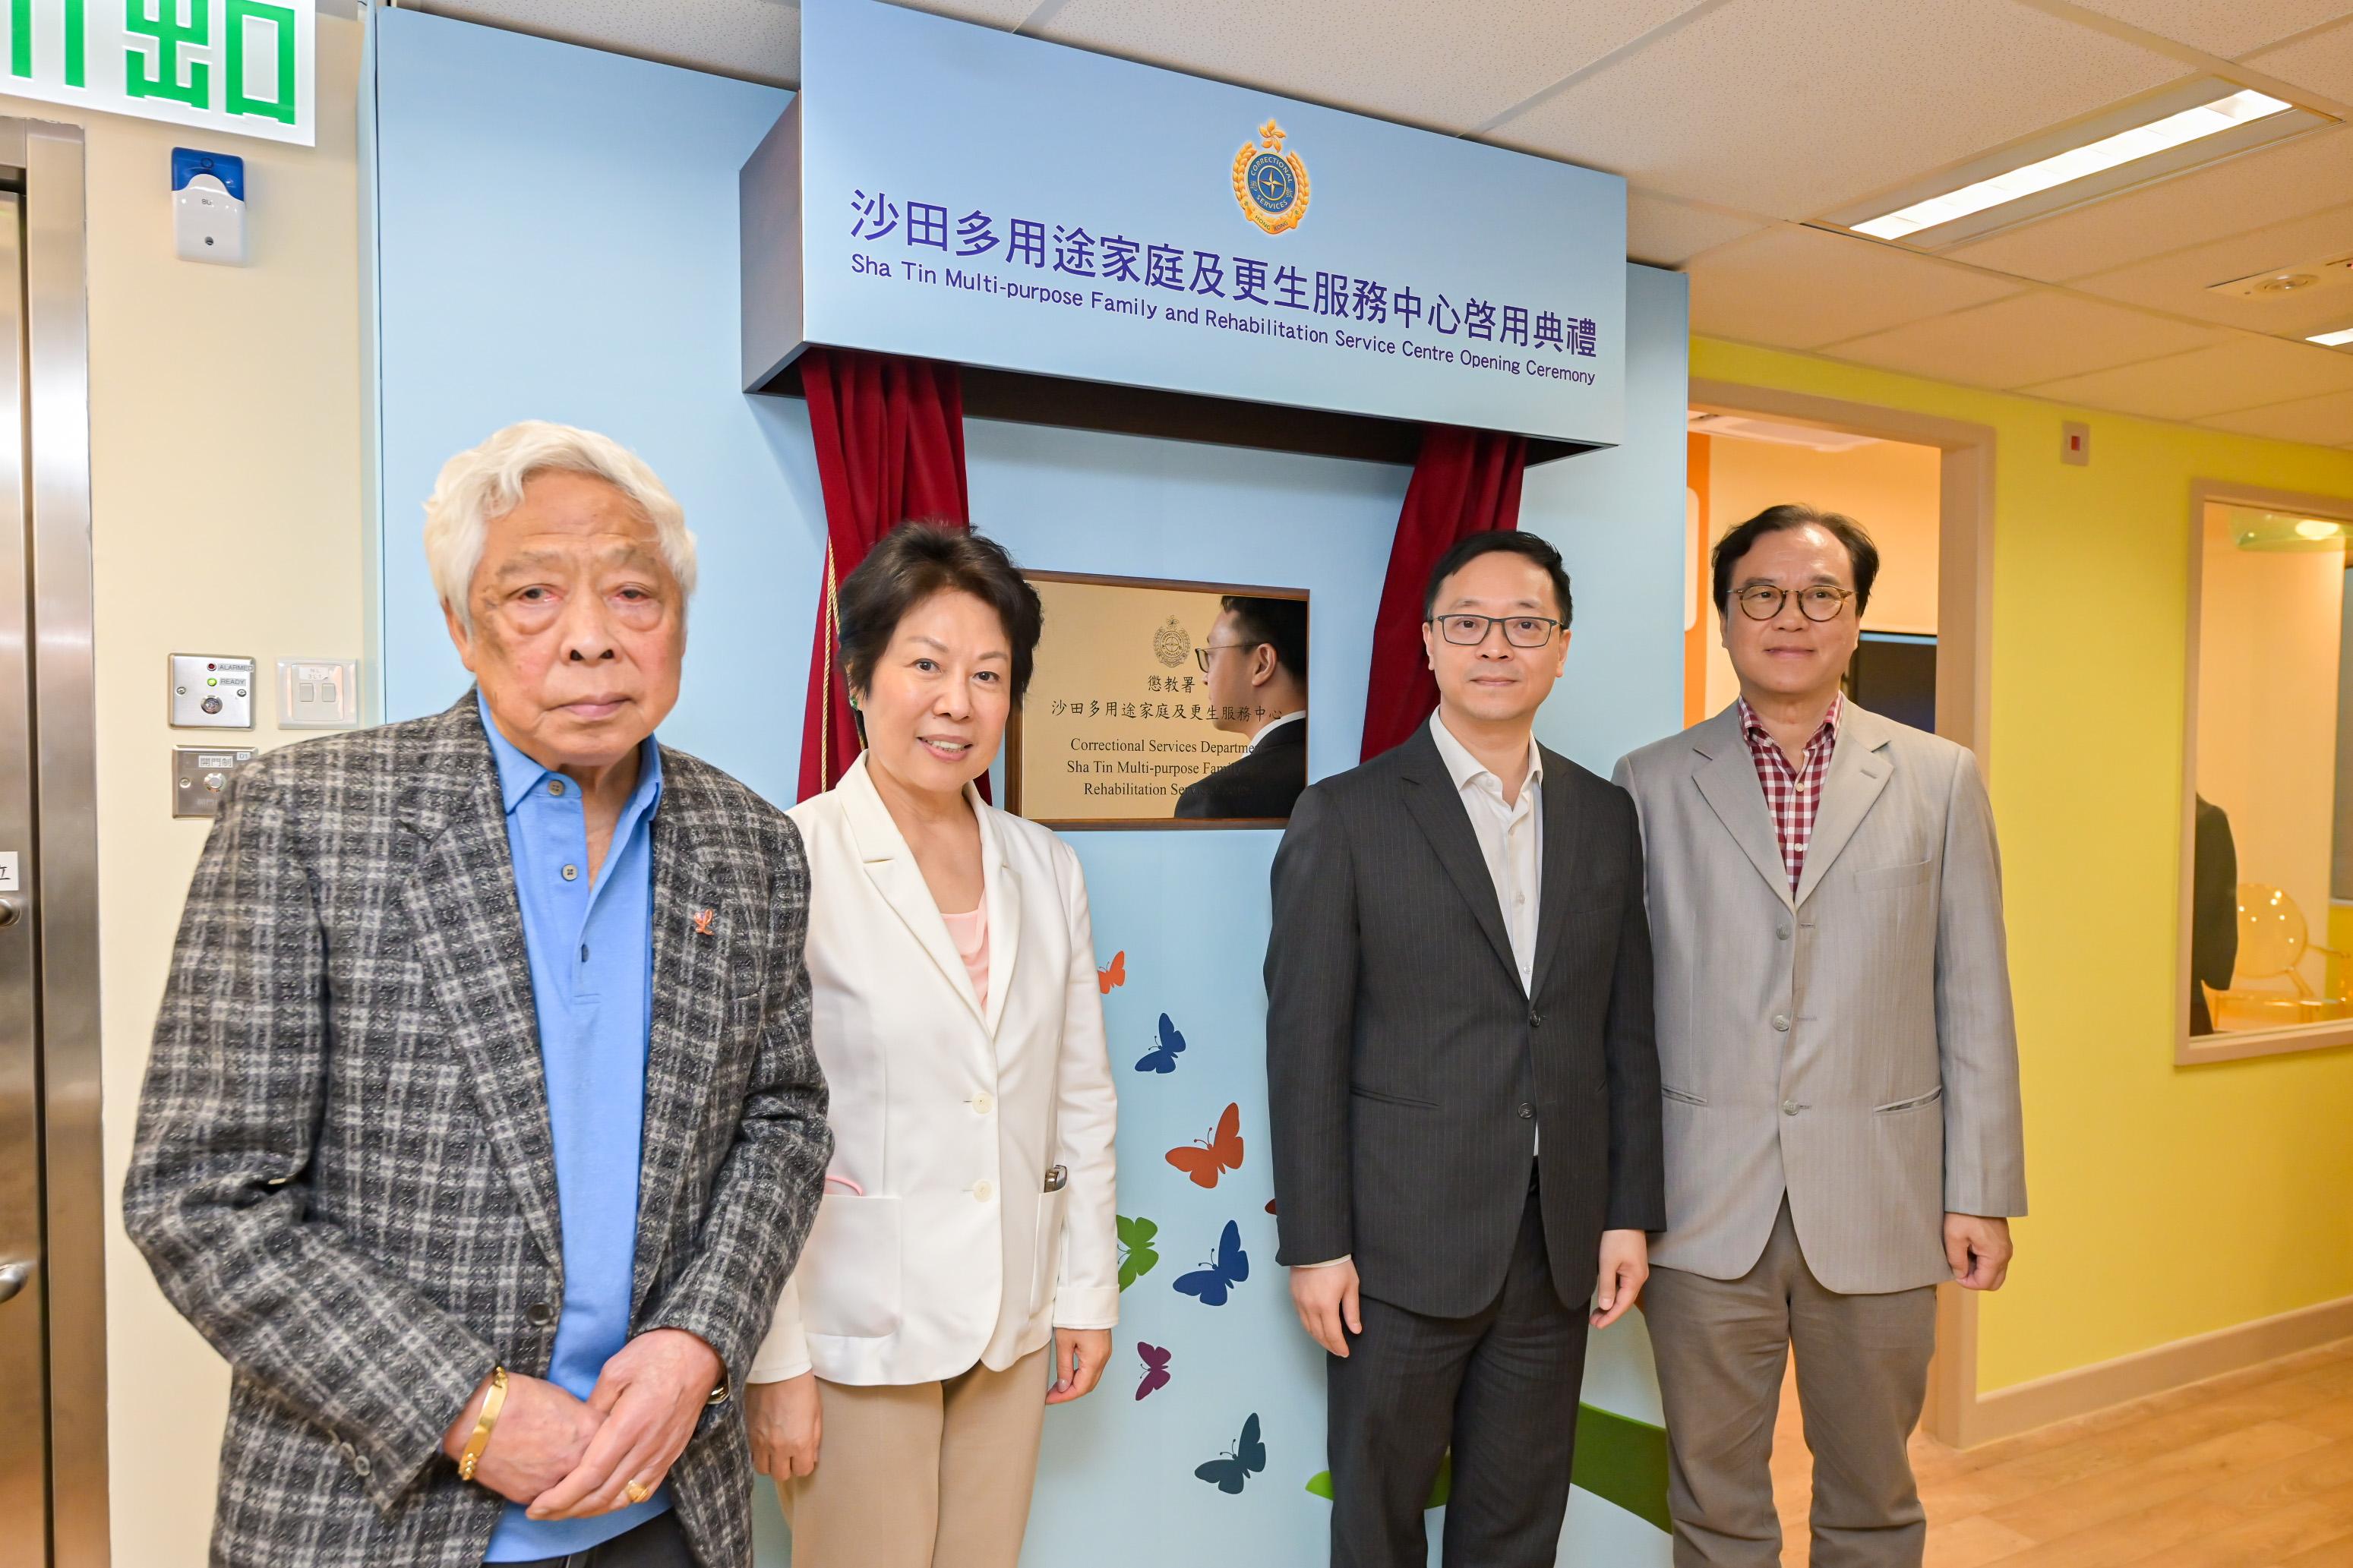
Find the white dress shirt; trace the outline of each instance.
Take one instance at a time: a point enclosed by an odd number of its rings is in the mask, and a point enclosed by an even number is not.
[[[1505,803],[1501,779],[1453,736],[1439,716],[1433,713],[1428,728],[1460,795],[1490,875],[1524,991],[1531,991],[1538,927],[1542,858],[1541,751],[1531,736],[1527,745],[1526,772],[1514,802]],[[1323,1268],[1351,1260],[1345,1256],[1301,1268]],[[1540,1152],[1540,1128],[1533,1146]]]

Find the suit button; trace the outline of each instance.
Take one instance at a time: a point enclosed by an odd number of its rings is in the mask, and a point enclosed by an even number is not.
[[[1535,1113],[1535,1110],[1533,1104],[1523,1102],[1518,1109],[1518,1114],[1521,1119],[1527,1120],[1534,1120]]]
[[[1543,1021],[1543,1016],[1540,1013],[1532,1011],[1528,1016],[1528,1023],[1533,1027],[1541,1027]]]
[[[1785,1116],[1794,1117],[1798,1115],[1802,1108],[1799,1103],[1793,1100],[1785,1100],[1781,1105],[1781,1110]]]
[[[976,1184],[973,1189],[973,1194],[976,1200],[985,1203],[990,1200],[994,1194],[994,1187],[990,1182],[985,1179]]]
[[[554,1314],[550,1305],[544,1302],[536,1302],[526,1307],[524,1315],[527,1321],[535,1327],[545,1327],[553,1321]]]
[[[1776,924],[1776,934],[1777,940],[1786,941],[1789,938],[1790,932],[1789,927],[1786,924]]]
[[[1790,1020],[1787,1015],[1775,1015],[1771,1021],[1773,1028],[1778,1032],[1788,1032],[1790,1027]]]
[[[975,1096],[970,1102],[973,1109],[976,1114],[986,1116],[992,1110],[994,1102],[989,1094],[983,1092]]]

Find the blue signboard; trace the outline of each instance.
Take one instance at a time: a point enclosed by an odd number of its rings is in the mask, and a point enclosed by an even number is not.
[[[868,0],[806,0],[802,28],[802,91],[743,172],[746,386],[762,387],[809,344],[854,347],[1020,372],[1345,413],[1489,427],[1584,445],[1616,444],[1622,430],[1626,187],[1620,177]]]

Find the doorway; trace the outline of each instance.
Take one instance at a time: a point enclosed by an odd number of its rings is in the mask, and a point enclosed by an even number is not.
[[[0,1405],[10,1415],[0,1430],[0,1568],[101,1563],[107,1559],[97,894],[83,149],[78,127],[0,119]]]

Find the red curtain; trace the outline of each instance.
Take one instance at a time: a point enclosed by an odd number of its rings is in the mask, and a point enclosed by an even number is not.
[[[859,754],[860,743],[839,664],[836,589],[887,531],[907,519],[934,519],[969,526],[960,385],[953,364],[844,350],[811,348],[797,362],[807,403],[826,514],[828,544],[807,689],[798,797],[804,800],[834,785]]]
[[[1426,580],[1431,568],[1457,542],[1477,532],[1516,529],[1526,455],[1525,439],[1516,434],[1428,425],[1400,514],[1376,623],[1360,760],[1368,761],[1409,737],[1436,708],[1438,695],[1419,635]]]

